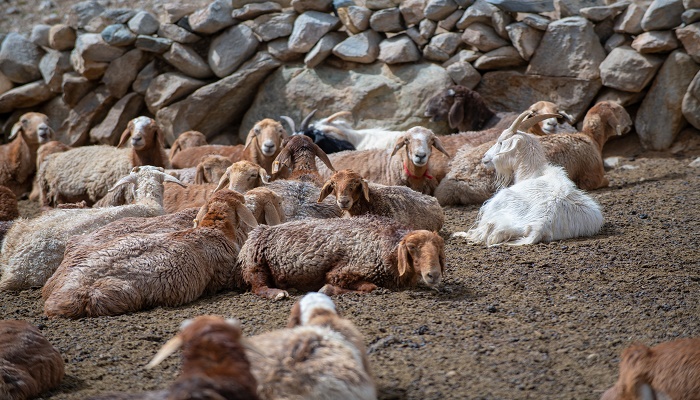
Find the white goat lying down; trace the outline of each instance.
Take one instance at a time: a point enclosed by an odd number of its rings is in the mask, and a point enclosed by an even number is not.
[[[354,145],[356,150],[382,149],[392,148],[399,137],[405,133],[404,131],[396,131],[380,128],[354,129],[346,118],[352,117],[352,113],[348,111],[341,111],[318,121],[313,124],[314,128],[334,138],[346,140]]]
[[[552,241],[597,234],[603,224],[603,216],[599,205],[589,196],[574,185],[563,168],[548,163],[541,145],[535,136],[517,131],[518,125],[529,115],[527,112],[520,115],[509,129],[505,130],[497,142],[486,153],[482,161],[487,167],[495,168],[498,182],[508,182],[513,178],[514,185],[500,190],[481,207],[475,227],[466,232],[456,232],[453,236],[464,237],[471,241],[491,246],[506,243],[514,245],[534,244],[543,241]]]

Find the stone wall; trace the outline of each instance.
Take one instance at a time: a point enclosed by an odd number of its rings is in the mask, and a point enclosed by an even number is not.
[[[202,10],[181,3],[164,4],[160,15],[132,9],[106,9],[94,0],[76,4],[62,25],[35,25],[29,34],[0,34],[0,119],[6,129],[25,111],[36,110],[49,114],[62,141],[71,144],[104,143],[115,144],[129,119],[139,115],[154,115],[164,129],[169,143],[185,130],[200,130],[216,143],[234,143],[258,118],[288,115],[298,121],[312,109],[319,108],[318,117],[347,109],[355,114],[357,127],[380,126],[401,130],[420,123],[447,134],[445,123],[431,123],[422,115],[428,98],[454,82],[478,90],[495,110],[521,110],[538,100],[554,100],[580,120],[593,102],[607,99],[620,102],[636,114],[635,127],[643,146],[649,149],[666,150],[688,123],[700,130],[700,0],[609,1],[603,0],[296,0],[265,1],[215,0]]]

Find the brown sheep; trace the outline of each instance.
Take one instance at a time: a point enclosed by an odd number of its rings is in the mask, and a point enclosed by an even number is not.
[[[169,158],[172,164],[173,157],[180,151],[189,148],[203,146],[208,145],[206,137],[203,133],[196,131],[192,130],[181,133],[173,143],[170,149],[169,154]]]
[[[355,292],[367,293],[379,286],[393,289],[415,286],[421,278],[424,283],[433,288],[439,286],[444,272],[444,241],[437,233],[423,230],[413,231],[390,219],[373,216],[331,219],[306,219],[273,226],[260,225],[251,232],[239,255],[244,280],[255,294],[272,299],[288,298],[287,288],[308,291],[320,290],[328,295]]]
[[[0,397],[4,400],[23,400],[33,398],[47,390],[57,387],[63,379],[65,373],[63,357],[45,338],[37,328],[25,321],[15,320],[2,320],[0,324]]]
[[[49,155],[57,153],[64,152],[73,148],[61,142],[55,140],[43,144],[37,149],[36,168],[37,172],[40,168],[40,167],[43,162]],[[36,175],[32,186],[32,190],[29,196],[29,200],[38,201],[40,197],[40,189],[38,183],[38,178]]]
[[[245,193],[245,204],[251,211],[259,224],[277,225],[286,221],[286,219],[282,205],[283,201],[282,197],[268,188],[264,187],[258,187],[250,190]]]
[[[601,396],[601,400],[652,400],[656,399],[691,400],[696,400],[700,398],[700,338],[686,338],[663,343],[650,348],[642,344],[634,344],[623,351],[619,367],[620,372],[618,382]]]
[[[303,135],[294,135],[284,140],[282,149],[274,161],[272,167],[272,171],[273,175],[276,179],[283,178],[305,182],[309,182],[319,186],[323,185],[323,180],[319,174],[316,164],[316,156],[332,171],[335,171],[326,153],[308,137]],[[283,174],[283,166],[289,169],[289,174]]]
[[[258,165],[249,161],[244,160],[233,163],[226,171],[219,181],[216,190],[226,188],[241,193],[245,193],[249,190],[260,186],[264,183],[268,183],[268,175],[266,170]]]
[[[6,233],[11,227],[15,219],[19,218],[19,213],[18,202],[14,193],[8,188],[4,186],[0,186],[0,243],[2,243]]]
[[[226,171],[232,164],[231,160],[227,157],[219,155],[211,154],[202,157],[199,164],[195,167],[179,169],[171,169],[164,171],[179,179],[182,183],[193,184],[216,183],[225,175]]]
[[[455,85],[441,92],[430,99],[426,107],[425,117],[430,117],[432,122],[437,122],[447,120],[451,128],[456,129],[460,132],[477,131],[493,127],[497,127],[500,132],[509,126],[516,117],[517,113],[498,113],[491,111],[479,93],[463,86]]]
[[[54,134],[48,123],[48,117],[40,113],[31,112],[23,114],[18,122],[13,125],[9,139],[10,143],[0,146],[0,185],[10,188],[16,196],[20,197],[31,191],[32,183],[32,177],[36,170],[36,153],[40,144],[53,140]]]

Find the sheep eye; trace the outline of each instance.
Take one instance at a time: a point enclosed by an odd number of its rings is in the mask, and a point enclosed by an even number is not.
[[[408,250],[412,252],[414,252],[416,250],[416,246],[414,244],[410,244],[410,243],[406,245]]]

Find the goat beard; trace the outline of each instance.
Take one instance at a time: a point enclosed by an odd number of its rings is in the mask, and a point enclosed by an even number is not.
[[[495,177],[493,183],[496,190],[506,187],[512,184],[513,180],[514,171],[510,169],[502,169],[498,168],[500,169],[496,169]]]

